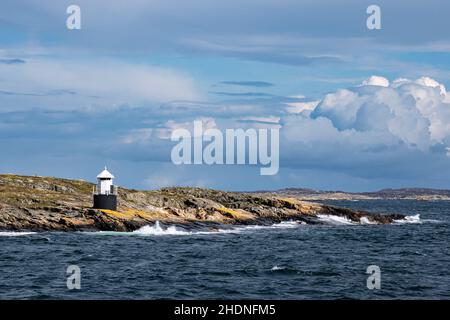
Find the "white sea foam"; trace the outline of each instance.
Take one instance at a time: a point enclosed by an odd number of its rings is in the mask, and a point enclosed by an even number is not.
[[[361,217],[360,220],[360,224],[379,224],[375,221],[372,221],[370,220],[366,217]]]
[[[246,230],[265,229],[276,229],[291,228],[295,228],[304,223],[296,221],[282,221],[282,222],[270,225],[258,225],[238,226],[234,227],[233,229],[237,231],[242,230]]]
[[[280,267],[276,265],[270,269],[272,270],[270,271],[276,271],[285,269],[285,267]]]
[[[351,220],[345,217],[332,215],[318,215],[319,220],[323,222],[328,224],[339,225],[355,225],[360,224],[364,225],[373,224],[379,224],[375,221],[371,221],[368,217],[360,217],[359,223]],[[433,223],[439,223],[443,221],[428,219],[421,219],[419,214],[408,216],[402,219],[394,220],[394,223],[401,224],[412,224]]]
[[[152,226],[148,225],[144,226],[139,229],[132,232],[133,234],[140,235],[153,235],[157,236],[164,235],[188,235],[192,234],[191,232],[183,231],[178,229],[174,226],[170,226],[164,229],[160,224],[159,221],[155,221],[157,222]]]
[[[409,223],[413,224],[432,223],[441,223],[444,221],[432,219],[422,219],[420,218],[420,214],[416,214],[418,215],[407,216],[403,219],[398,220],[394,220],[394,222],[399,223],[404,223],[402,224]]]
[[[319,220],[326,223],[336,225],[352,225],[361,224],[365,225],[370,224],[379,224],[375,221],[371,221],[368,217],[361,217],[359,223],[351,220],[345,217],[330,215],[318,215]],[[416,214],[418,215],[407,216],[403,219],[394,220],[395,223],[402,224],[420,224],[426,222],[434,222],[436,223],[441,221],[435,220],[427,220],[420,219],[420,214]]]
[[[0,236],[9,237],[25,236],[28,235],[35,234],[35,232],[0,232]]]
[[[409,223],[420,224],[424,221],[420,219],[420,214],[415,214],[417,215],[407,216],[403,219],[395,220],[393,221],[397,223],[403,223],[401,224]]]
[[[251,231],[253,230],[268,229],[294,228],[305,223],[294,221],[285,221],[278,223],[270,225],[248,225],[232,226],[228,228],[217,229],[205,231],[189,231],[183,230],[174,226],[163,227],[158,220],[154,225],[147,225],[140,228],[132,232],[125,232],[103,231],[98,232],[93,234],[116,235],[124,235],[147,236],[174,236],[193,235],[216,234],[225,233],[223,234],[232,233],[238,233]]]
[[[161,226],[159,221],[155,221],[157,222],[153,225],[146,225],[134,231],[130,232],[105,231],[101,231],[92,233],[89,234],[97,234],[117,236],[130,236],[128,235],[137,236],[153,236],[176,235],[189,235],[193,233],[191,232],[177,229],[175,226],[171,226],[164,228]]]
[[[357,224],[353,221],[352,221],[346,217],[331,215],[326,215],[320,214],[316,216],[320,219],[319,220],[325,223],[336,225],[352,225]]]

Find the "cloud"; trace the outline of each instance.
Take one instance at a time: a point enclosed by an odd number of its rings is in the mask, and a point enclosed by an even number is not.
[[[188,3],[170,0],[164,2],[156,1],[132,0],[125,6],[121,0],[101,0],[97,1],[79,0],[77,2],[84,13],[85,26],[96,32],[79,35],[88,38],[97,35],[99,39],[103,38],[110,39],[115,37],[137,46],[153,45],[154,42],[138,41],[139,37],[132,36],[142,30],[146,30],[151,38],[160,42],[176,38],[181,34],[198,34],[201,29],[204,33],[223,34],[246,34],[258,30],[276,35],[291,33],[297,29],[312,38],[336,36],[352,37],[368,35],[365,26],[365,6],[358,0],[344,0],[339,2],[328,0],[318,3],[308,2],[265,0],[267,1],[249,0],[244,3],[237,0],[222,1],[214,3],[206,0],[193,0]],[[445,24],[449,5],[439,0],[429,0],[426,4],[415,1],[408,6],[385,0],[381,0],[377,3],[382,8],[382,12],[389,13],[389,28],[383,31],[383,37],[389,40],[393,38],[399,42],[428,42],[447,36]],[[26,30],[43,31],[66,34],[62,28],[55,28],[58,22],[64,22],[66,7],[72,3],[68,1],[32,0],[17,0],[5,3],[0,16],[1,23],[10,23]],[[413,25],[406,23],[409,18],[418,16],[422,19],[416,19]],[[181,20],[183,24],[183,28],[173,28]],[[128,27],[129,33],[122,30],[123,23]],[[266,19],[270,11],[270,22]],[[97,46],[104,44],[92,42]],[[410,32],[413,26],[415,32]],[[105,8],[109,10],[105,15]]]
[[[165,185],[185,183],[199,183],[211,187],[256,189],[286,186],[312,186],[326,188],[337,186],[346,189],[420,185],[442,186],[442,173],[450,170],[449,152],[450,144],[450,107],[445,87],[431,78],[420,78],[416,80],[396,79],[389,81],[389,86],[375,86],[370,79],[363,85],[339,89],[326,95],[319,100],[302,97],[270,101],[251,100],[244,103],[229,102],[203,103],[184,101],[171,102],[146,108],[118,107],[110,112],[105,112],[101,109],[53,110],[36,109],[24,111],[0,112],[0,147],[7,156],[6,162],[10,168],[16,159],[45,157],[47,165],[64,157],[79,156],[87,161],[91,158],[108,159],[122,165],[123,169],[133,167],[148,168],[145,172],[153,185]],[[170,170],[171,165],[161,165],[170,162],[170,154],[173,144],[169,138],[174,129],[185,128],[191,131],[194,120],[202,120],[205,128],[231,129],[236,128],[280,128],[280,174],[277,180],[263,180],[250,178],[259,174],[251,168],[244,166],[237,168],[197,167],[187,167],[180,171]],[[240,176],[248,177],[248,182],[227,182],[228,170]],[[130,176],[126,181],[143,178],[127,169]],[[159,168],[154,174],[150,168]]]
[[[246,37],[226,37],[217,39],[215,38],[184,38],[179,41],[179,46],[206,53],[220,55],[227,57],[231,57],[249,61],[256,61],[266,63],[274,63],[289,66],[305,66],[319,64],[338,64],[345,61],[344,57],[338,54],[316,52],[307,48],[294,45],[295,39],[286,39],[287,43],[279,42],[271,43],[271,36],[250,35]],[[297,43],[301,40],[297,38]]]
[[[414,82],[422,86],[434,88],[439,88],[441,95],[446,96],[446,89],[444,85],[439,83],[435,80],[431,78],[427,77],[422,77],[418,79]],[[405,79],[401,79],[402,83],[406,82],[405,81]]]
[[[269,82],[259,81],[222,81],[221,84],[230,85],[240,86],[249,87],[260,87],[258,88],[265,87],[272,87],[273,85],[273,84]]]
[[[12,65],[15,64],[25,64],[26,62],[25,60],[16,58],[12,58],[10,59],[0,59],[0,64]]]
[[[125,144],[147,143],[149,142],[152,137],[153,132],[154,128],[143,128],[139,129],[131,129],[126,135],[122,136],[119,140],[120,143]]]
[[[0,95],[18,96],[22,96],[43,97],[53,96],[66,95],[76,95],[78,94],[74,91],[61,89],[59,90],[53,90],[49,92],[38,93],[28,92],[16,92],[0,90]],[[96,96],[92,96],[90,97],[94,97]]]
[[[159,133],[155,137],[162,139],[167,138],[172,130],[178,128],[190,128],[194,120],[202,119],[220,129],[233,128],[280,128],[281,140],[281,148],[280,153],[282,166],[298,169],[325,170],[340,172],[360,178],[378,174],[387,177],[383,170],[388,171],[390,176],[402,176],[419,175],[416,160],[411,161],[411,157],[443,166],[447,159],[447,150],[450,146],[450,107],[445,89],[441,84],[430,78],[421,78],[416,80],[396,79],[391,82],[384,78],[373,76],[358,86],[344,89],[340,89],[326,95],[320,100],[311,100],[300,98],[304,101],[281,102],[282,109],[271,106],[238,104],[234,106],[220,103],[211,108],[207,107],[185,109],[185,114],[178,114],[178,120],[169,120],[151,127]],[[177,114],[169,112],[166,117],[173,117]],[[145,130],[140,133],[145,135],[149,132]]]
[[[67,52],[83,52],[88,56],[116,54],[122,56],[129,54],[146,55],[150,53],[165,55],[169,52],[183,55],[232,57],[245,60],[294,66],[316,66],[321,64],[337,66],[350,61],[352,70],[368,67],[364,58],[372,58],[379,70],[386,71],[386,65],[394,61],[385,58],[388,53],[417,51],[424,52],[430,51],[449,52],[450,42],[446,13],[450,8],[450,4],[435,0],[404,6],[385,0],[379,3],[384,13],[389,13],[385,22],[389,25],[380,33],[370,33],[365,26],[366,6],[357,0],[347,0],[339,2],[328,0],[320,3],[287,1],[268,0],[264,1],[251,0],[244,2],[235,0],[223,1],[214,4],[205,0],[195,0],[184,3],[154,1],[132,0],[126,7],[120,0],[100,1],[78,0],[77,4],[82,8],[82,31],[77,33],[70,33],[64,28],[65,10],[71,3],[67,1],[31,0],[17,0],[4,3],[0,16],[0,27],[4,30],[13,30],[17,35],[16,41],[27,43],[51,43],[56,46],[48,51],[52,52],[63,46]],[[314,76],[324,79],[330,75],[316,72]],[[419,21],[410,22],[410,17],[420,16]],[[406,63],[403,70],[411,71],[411,64]],[[271,12],[271,19],[267,22],[267,12]]]
[[[0,39],[0,148],[12,164],[22,161],[30,167],[36,166],[35,155],[48,156],[41,166],[48,172],[59,163],[66,163],[58,157],[90,157],[114,159],[133,168],[139,163],[145,168],[148,163],[168,161],[170,150],[167,138],[172,130],[180,126],[188,128],[195,119],[208,119],[221,129],[244,127],[281,127],[281,165],[294,171],[292,180],[283,175],[282,183],[304,185],[304,177],[316,181],[350,184],[357,180],[363,186],[376,179],[389,183],[398,178],[414,179],[420,182],[450,171],[446,154],[449,147],[449,96],[442,81],[448,80],[450,42],[447,14],[450,4],[435,0],[405,6],[388,0],[380,0],[383,14],[383,32],[370,32],[365,27],[365,5],[359,0],[308,2],[271,0],[223,1],[194,0],[189,2],[132,0],[126,3],[119,0],[78,0],[82,13],[82,31],[68,31],[65,27],[67,1],[37,0],[17,0],[4,2],[0,14],[0,26],[5,36]],[[209,172],[208,183],[218,185],[217,166]],[[192,181],[192,168],[188,167],[182,179]],[[387,75],[370,77],[357,86],[367,74]],[[242,166],[236,176],[242,177],[247,168]],[[422,74],[429,76],[413,80],[395,77],[400,76],[414,79]],[[255,176],[246,175],[249,186]],[[288,96],[300,92],[306,96]],[[228,182],[229,173],[221,177]],[[207,95],[212,86],[216,92]],[[421,19],[408,22],[419,15]],[[308,169],[308,174],[297,174]]]
[[[191,100],[200,99],[202,95],[196,86],[195,82],[188,74],[169,68],[136,64],[109,59],[102,59],[101,63],[94,61],[49,59],[51,58],[36,58],[24,64],[0,65],[0,91],[2,110],[15,109],[28,109],[33,107],[52,108],[52,109],[115,106],[126,104],[140,105],[148,103],[160,103],[169,101],[186,99]],[[37,101],[35,97],[42,97]]]
[[[213,91],[209,93],[211,93],[217,95],[235,97],[270,97],[274,95],[266,93],[258,92],[238,92],[240,93],[232,92],[219,92]]]
[[[279,124],[279,123],[281,119],[279,116],[268,116],[264,117],[244,117],[238,120],[240,121],[257,122],[261,123],[274,124]]]
[[[308,101],[306,102],[290,102],[286,103],[287,107],[286,106],[286,111],[289,113],[297,114],[301,113],[305,113],[311,112],[316,108],[320,101]]]
[[[388,87],[389,85],[389,80],[383,77],[377,76],[371,76],[371,77],[363,81],[362,85],[365,86],[371,85],[376,86]]]
[[[421,78],[416,80],[398,79],[393,81],[387,86],[387,79],[380,81],[381,77],[371,77],[360,86],[346,89],[340,89],[326,95],[310,114],[306,113],[294,114],[283,117],[282,142],[282,164],[290,167],[334,171],[358,178],[377,179],[409,179],[414,184],[431,179],[439,179],[438,171],[450,169],[447,151],[450,146],[450,105],[447,100],[447,94],[444,87],[435,80],[428,78]]]
[[[446,143],[450,136],[450,126],[446,125],[450,122],[450,106],[446,101],[446,94],[445,87],[434,80],[429,78],[421,78],[415,81],[403,79],[395,80],[390,86],[387,79],[379,77],[371,77],[359,87],[348,89],[342,89],[326,95],[311,114],[312,119],[326,118],[330,120],[334,128],[341,132],[384,132],[388,133],[397,140],[411,147],[415,147],[424,150],[440,143]]]

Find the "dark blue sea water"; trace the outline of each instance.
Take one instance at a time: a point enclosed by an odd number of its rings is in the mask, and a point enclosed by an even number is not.
[[[383,212],[397,212],[413,216],[419,214],[408,223],[396,223],[392,225],[348,225],[339,221],[324,225],[305,225],[286,223],[267,228],[238,228],[224,232],[189,232],[180,228],[148,227],[134,233],[51,233],[18,234],[0,233],[0,299],[154,299],[159,298],[194,299],[340,299],[344,298],[367,299],[419,299],[450,299],[450,202],[392,201],[352,201],[327,202],[337,205]],[[81,272],[81,290],[68,290],[66,284],[68,265],[79,265]],[[381,270],[381,289],[368,290],[366,268],[370,265],[378,265]]]

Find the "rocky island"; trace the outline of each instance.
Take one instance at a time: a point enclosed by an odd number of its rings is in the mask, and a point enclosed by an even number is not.
[[[119,188],[119,206],[117,211],[92,209],[92,192],[94,184],[79,180],[71,180],[49,177],[8,175],[0,175],[0,230],[17,231],[29,230],[34,231],[94,231],[98,230],[111,231],[133,231],[145,225],[153,224],[157,221],[168,224],[182,225],[188,227],[206,227],[212,230],[222,225],[233,224],[245,225],[252,224],[261,224],[265,225],[290,220],[308,224],[321,223],[320,216],[325,215],[339,216],[355,223],[371,223],[386,224],[405,217],[399,214],[384,215],[352,210],[306,201],[293,197],[287,197],[275,194],[255,194],[182,187],[165,188],[153,191],[144,191]]]
[[[295,188],[289,188],[273,191],[263,191],[255,192],[255,194],[270,195],[282,195],[288,197],[293,197],[305,200],[317,201],[326,200],[406,200],[429,201],[450,201],[450,190],[441,189],[419,188],[386,189],[372,192],[359,192],[329,191]]]

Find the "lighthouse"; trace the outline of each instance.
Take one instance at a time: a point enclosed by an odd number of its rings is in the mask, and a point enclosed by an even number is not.
[[[97,184],[94,188],[93,193],[93,209],[105,209],[117,211],[117,187],[113,183],[114,176],[109,172],[105,165],[105,169],[97,176]]]

